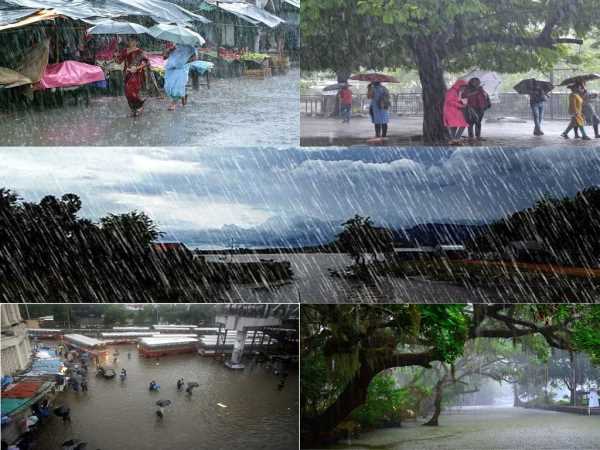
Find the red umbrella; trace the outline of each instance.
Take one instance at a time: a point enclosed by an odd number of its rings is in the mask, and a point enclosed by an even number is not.
[[[365,73],[361,74],[357,74],[350,77],[351,80],[365,81],[374,82],[382,82],[397,83],[401,83],[398,79],[392,76],[380,73]]]

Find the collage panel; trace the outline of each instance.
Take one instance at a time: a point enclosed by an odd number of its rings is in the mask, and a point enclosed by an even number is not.
[[[240,145],[240,136],[244,136],[244,145],[297,145],[299,138],[299,0],[218,1],[166,0],[84,0],[74,3],[68,0],[1,0],[0,8],[0,144],[16,146],[104,146],[199,145],[224,147]]]
[[[0,304],[2,315],[2,440],[4,448],[54,449],[106,449],[121,450],[142,449],[298,449],[299,403],[299,314],[298,305],[269,304],[221,305],[191,304],[21,304]]]
[[[485,449],[594,449],[600,438],[598,393],[600,386],[600,305],[566,304],[391,304],[301,305],[301,448],[314,449],[474,450]]]
[[[599,302],[600,151],[543,147],[530,149],[425,147],[413,148],[232,148],[227,150],[171,147],[146,149],[105,148],[99,153],[86,148],[65,148],[58,152],[47,148],[6,148],[1,151],[3,246],[0,298],[5,301],[125,302],[139,301],[346,303],[563,302]]]
[[[598,145],[599,131],[599,43],[600,3],[596,0],[573,2],[549,1],[473,1],[347,0],[343,2],[309,0],[302,2],[301,119],[301,146],[387,145],[392,146],[455,145],[517,147],[562,146],[565,140],[572,148],[587,148]]]

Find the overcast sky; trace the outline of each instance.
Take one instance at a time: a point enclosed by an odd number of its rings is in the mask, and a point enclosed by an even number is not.
[[[37,201],[46,194],[77,193],[83,200],[82,215],[95,220],[106,214],[125,212],[135,209],[145,211],[166,231],[209,229],[231,224],[243,227],[253,227],[270,219],[289,220],[307,216],[324,220],[340,220],[359,213],[390,224],[411,223],[415,221],[487,221],[530,206],[543,195],[566,196],[593,185],[600,185],[600,149],[573,149],[537,148],[525,150],[466,148],[452,149],[334,149],[237,149],[206,151],[189,148],[146,148],[5,148],[0,151],[0,185],[15,190],[26,201]]]

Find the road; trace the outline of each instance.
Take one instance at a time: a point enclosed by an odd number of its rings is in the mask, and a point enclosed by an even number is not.
[[[292,70],[286,75],[259,80],[240,78],[213,80],[209,89],[202,85],[197,92],[189,88],[189,105],[174,112],[167,111],[169,100],[149,97],[140,117],[132,118],[124,97],[93,97],[89,106],[73,106],[0,115],[0,145],[23,146],[144,146],[199,145],[204,147],[249,146],[298,146],[299,100],[299,70]]]

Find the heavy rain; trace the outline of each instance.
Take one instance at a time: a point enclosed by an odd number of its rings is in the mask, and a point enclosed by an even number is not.
[[[2,442],[34,450],[99,449],[195,449],[199,448],[266,449],[278,450],[298,447],[298,305],[259,305],[230,306],[164,304],[160,306],[126,305],[13,305],[2,305],[2,331],[13,330],[14,340],[3,344],[2,391]],[[13,358],[5,356],[12,348]],[[17,319],[25,321],[15,325]]]
[[[598,397],[600,386],[600,305],[553,304],[537,305],[458,304],[438,305],[409,304],[405,305],[301,305],[301,446],[312,449],[446,449],[515,449],[519,448],[578,449],[596,448],[600,435],[600,407]]]
[[[170,147],[141,149],[105,148],[100,154],[84,148],[49,149],[5,148],[2,152],[2,202],[0,254],[5,281],[1,285],[3,300],[129,301],[165,298],[206,301],[276,301],[317,303],[359,301],[375,302],[396,301],[597,301],[600,150],[573,151],[563,148],[508,149],[504,148],[337,148],[305,150],[293,148],[233,148],[228,151]]]
[[[256,6],[241,2],[204,2],[148,0],[85,0],[76,4],[66,1],[7,0],[0,3],[0,144],[20,146],[71,146],[82,145],[105,146],[189,145],[224,146],[239,145],[241,135],[246,145],[297,145],[299,137],[299,69],[299,3],[294,0],[276,0]]]

